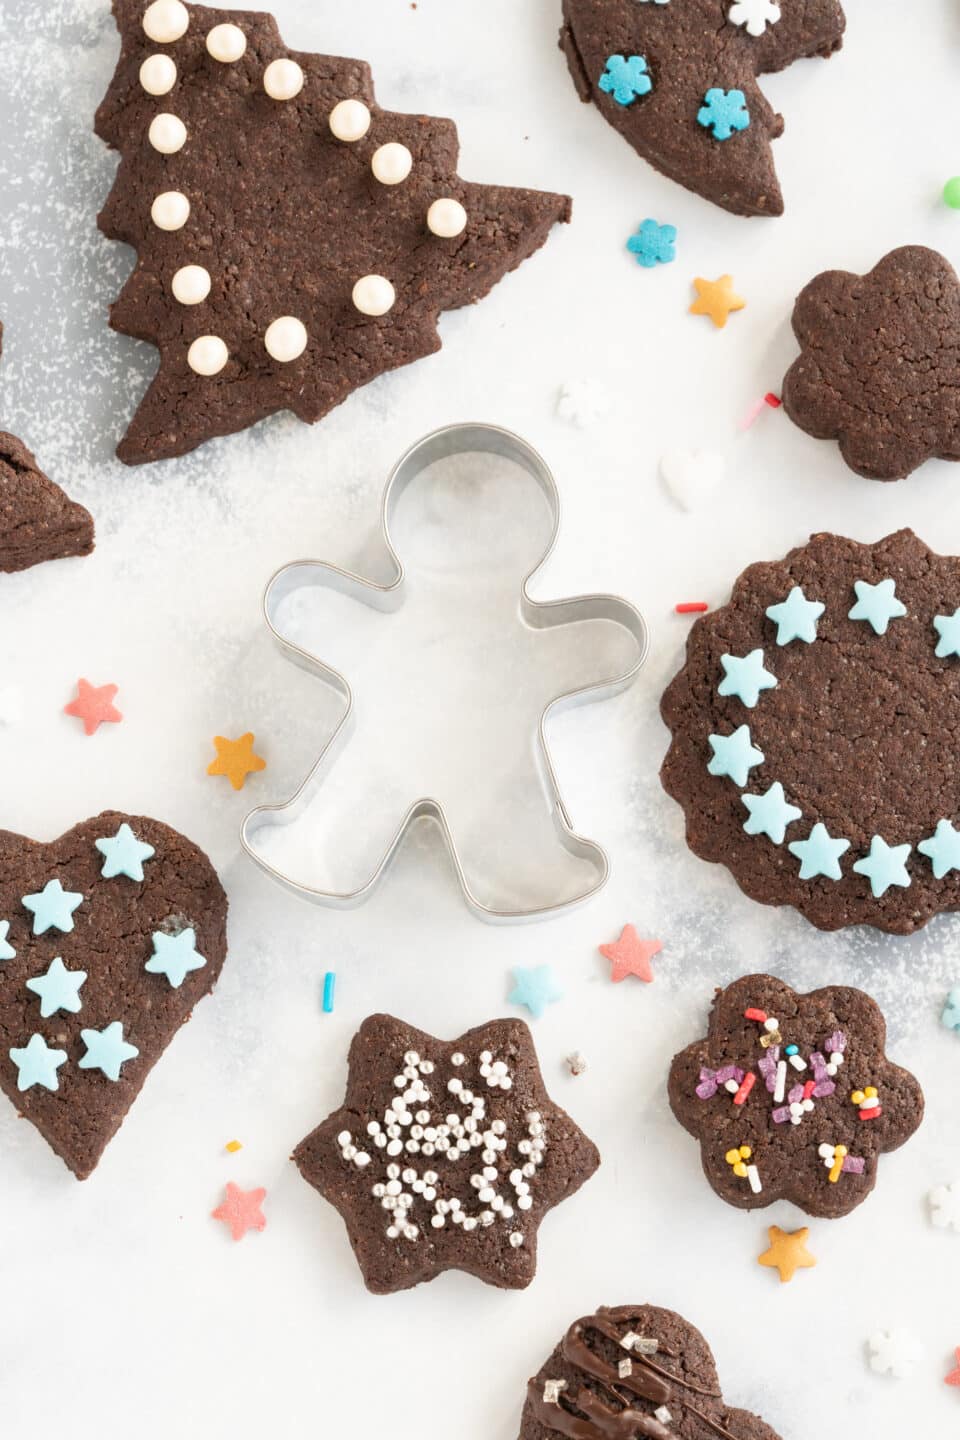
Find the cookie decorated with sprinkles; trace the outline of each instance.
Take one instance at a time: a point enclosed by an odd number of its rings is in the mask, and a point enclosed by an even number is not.
[[[90,1175],[136,1099],[148,1075],[200,999],[213,989],[225,959],[227,899],[210,861],[196,845],[166,825],[146,817],[107,812],[77,826],[48,845],[0,830],[0,1089],[80,1180]]]
[[[677,1313],[645,1304],[601,1309],[573,1323],[542,1368],[529,1382],[518,1440],[548,1440],[557,1435],[573,1440],[609,1440],[614,1437],[660,1440],[781,1440],[774,1430],[756,1414],[729,1406],[723,1395],[712,1353],[703,1336]]]
[[[726,865],[746,895],[765,904],[793,906],[821,930],[864,924],[895,934],[914,933],[938,913],[960,909],[960,769],[956,762],[960,720],[960,558],[937,555],[907,529],[868,545],[823,532],[779,561],[752,565],[735,584],[729,603],[697,621],[689,636],[685,665],[664,693],[660,709],[673,738],[661,771],[663,786],[685,811],[687,843],[699,857]]]
[[[848,1214],[866,1199],[877,1182],[880,1155],[901,1147],[919,1127],[925,1110],[922,1090],[913,1075],[889,1061],[885,1055],[886,1023],[874,1000],[860,990],[833,986],[802,995],[769,975],[751,975],[716,993],[706,1037],[674,1057],[669,1076],[669,1099],[675,1117],[700,1143],[703,1171],[719,1197],[740,1209],[755,1209],[786,1199],[814,1217],[834,1218]]]
[[[570,219],[570,200],[566,196],[468,183],[459,177],[457,128],[449,120],[385,111],[376,103],[370,69],[359,61],[291,51],[270,14],[186,5],[179,0],[112,0],[122,44],[117,70],[96,118],[96,133],[122,155],[116,181],[98,222],[106,235],[136,248],[137,266],[111,310],[112,327],[158,347],[160,367],[117,451],[131,465],[183,454],[210,438],[239,431],[278,411],[289,410],[308,423],[317,421],[369,380],[439,349],[439,313],[474,302],[543,244],[553,224]]]
[[[450,1042],[443,1042],[387,1015],[375,1015],[364,1022],[351,1044],[345,1103],[298,1146],[293,1157],[304,1178],[340,1212],[367,1288],[379,1295],[405,1289],[455,1268],[501,1288],[525,1288],[536,1270],[538,1228],[548,1211],[574,1193],[596,1170],[600,1158],[594,1145],[546,1093],[529,1028],[518,1020],[491,1021]]]
[[[580,99],[594,102],[609,123],[658,171],[727,210],[745,216],[782,214],[783,202],[770,144],[783,133],[784,120],[768,103],[756,80],[759,75],[784,69],[803,57],[828,57],[841,46],[846,20],[837,0],[677,0],[563,0],[562,46]]]

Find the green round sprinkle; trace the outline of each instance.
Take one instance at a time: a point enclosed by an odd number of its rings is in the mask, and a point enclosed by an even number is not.
[[[960,176],[954,176],[946,182],[943,192],[943,200],[948,207],[955,209],[960,209]]]

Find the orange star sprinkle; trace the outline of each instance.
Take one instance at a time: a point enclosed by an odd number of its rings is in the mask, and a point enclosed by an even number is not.
[[[234,789],[238,791],[242,789],[248,774],[260,772],[266,768],[266,762],[253,752],[254,736],[253,732],[249,732],[234,741],[221,736],[214,737],[214,742],[217,752],[217,758],[208,765],[207,774],[213,776],[226,776]]]
[[[727,274],[712,282],[698,276],[693,283],[698,295],[688,313],[708,316],[717,328],[724,328],[731,313],[743,309],[747,302],[734,291],[732,275]]]
[[[960,1348],[957,1348],[955,1352],[957,1363],[957,1367],[947,1375],[945,1382],[948,1386],[960,1387]]]
[[[118,685],[110,684],[98,687],[92,685],[86,679],[80,678],[77,684],[77,697],[63,708],[65,713],[83,721],[85,734],[89,736],[94,734],[101,723],[118,723],[124,718],[112,702],[118,692]]]
[[[809,1236],[809,1227],[804,1227],[795,1232],[786,1232],[775,1225],[768,1228],[770,1248],[759,1257],[758,1263],[762,1266],[778,1269],[781,1283],[790,1282],[797,1270],[815,1267],[817,1262],[807,1248],[806,1243]]]
[[[651,959],[663,949],[662,942],[655,939],[641,941],[633,924],[627,924],[616,942],[599,946],[600,953],[612,963],[611,982],[618,983],[632,975],[647,983],[653,982],[654,977],[650,963]]]
[[[230,1181],[226,1187],[225,1198],[222,1204],[212,1212],[212,1218],[223,1222],[229,1226],[234,1241],[240,1241],[249,1230],[263,1231],[267,1222],[260,1207],[267,1193],[263,1187],[246,1192]]]

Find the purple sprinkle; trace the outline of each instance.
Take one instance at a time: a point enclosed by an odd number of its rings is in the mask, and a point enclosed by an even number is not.
[[[825,1048],[828,1054],[838,1053],[844,1054],[847,1042],[844,1032],[836,1031],[825,1041]]]
[[[815,1079],[821,1080],[827,1077],[827,1063],[824,1056],[819,1052],[813,1052],[810,1057],[810,1064],[813,1071]]]
[[[724,1085],[731,1080],[735,1080],[738,1086],[742,1083],[745,1073],[741,1068],[731,1065],[720,1068],[716,1073],[716,1078],[718,1085]]]
[[[792,1087],[788,1094],[787,1099],[790,1104],[799,1103],[804,1099],[804,1087],[802,1084]]]
[[[716,1095],[718,1088],[715,1079],[710,1078],[702,1079],[700,1084],[696,1088],[696,1094],[702,1100],[706,1101]]]
[[[791,1118],[790,1107],[786,1106],[773,1110],[772,1114],[772,1118],[775,1124],[782,1124],[788,1122]]]
[[[862,1158],[848,1156],[843,1162],[842,1168],[842,1172],[860,1175],[864,1173],[866,1161]]]
[[[833,1094],[837,1088],[835,1084],[831,1079],[827,1078],[817,1083],[812,1093],[815,1098],[825,1098]]]
[[[773,1047],[759,1060],[758,1065],[759,1072],[764,1079],[769,1092],[773,1093],[776,1087],[776,1078],[780,1052],[779,1047]]]

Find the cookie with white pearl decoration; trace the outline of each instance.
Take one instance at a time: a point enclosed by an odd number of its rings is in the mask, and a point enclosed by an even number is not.
[[[367,1288],[380,1295],[408,1288],[450,1269],[461,1269],[499,1288],[523,1288],[534,1278],[539,1227],[547,1212],[578,1189],[600,1164],[597,1149],[546,1093],[529,1029],[520,1020],[493,1021],[445,1043],[388,1015],[368,1017],[352,1041],[345,1102],[298,1146],[293,1157],[304,1178],[340,1211]]]
[[[99,220],[103,232],[136,248],[139,262],[110,313],[113,328],[157,345],[162,362],[117,452],[128,464],[168,458],[286,408],[312,424],[377,375],[440,349],[439,313],[474,302],[543,244],[553,224],[570,219],[567,196],[467,183],[457,175],[458,140],[451,121],[384,111],[377,105],[369,69],[363,62],[290,51],[268,13],[214,9],[177,0],[112,0],[123,44],[117,71],[96,117],[97,134],[122,154],[116,182]]]

